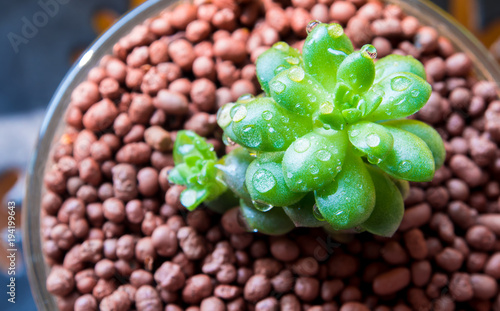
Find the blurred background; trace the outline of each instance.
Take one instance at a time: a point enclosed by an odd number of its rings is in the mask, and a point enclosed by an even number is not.
[[[2,35],[0,47],[0,120],[0,284],[4,290],[9,278],[7,274],[7,201],[15,201],[17,221],[16,244],[18,251],[16,266],[16,305],[9,303],[6,291],[0,294],[0,310],[20,310],[27,311],[36,310],[29,286],[21,256],[21,219],[25,169],[32,154],[40,126],[48,104],[59,83],[73,63],[91,42],[120,16],[146,0],[91,0],[81,1],[59,0],[18,0],[14,1],[0,0],[2,9],[0,13],[0,31]],[[434,0],[433,2],[448,12],[480,39],[500,62],[500,0]]]

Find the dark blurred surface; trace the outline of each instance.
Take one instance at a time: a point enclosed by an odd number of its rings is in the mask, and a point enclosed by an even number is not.
[[[114,19],[142,1],[138,0],[88,0],[84,1],[56,0],[18,0],[14,1],[0,0],[0,32],[3,36],[3,42],[0,46],[0,67],[2,71],[0,81],[0,209],[5,209],[7,199],[16,201],[16,218],[21,219],[23,189],[23,171],[30,157],[44,112],[53,93],[75,59]],[[500,35],[500,0],[433,0],[436,4],[448,11],[475,34],[488,48]],[[20,225],[18,225],[16,246],[19,250],[16,271],[16,304],[8,303],[6,293],[0,295],[0,310],[36,310],[31,294],[21,258],[21,246]],[[0,284],[4,289],[9,280],[4,266],[0,270]],[[20,181],[11,189],[12,168],[15,168],[16,179],[20,176]],[[6,247],[1,243],[0,255],[4,260]],[[0,226],[2,237],[1,242],[5,243],[6,231]]]

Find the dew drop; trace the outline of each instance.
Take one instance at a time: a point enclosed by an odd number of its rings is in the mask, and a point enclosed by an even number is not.
[[[231,118],[230,114],[231,108],[235,105],[233,104],[228,104],[226,105],[225,105],[218,111],[217,116],[217,120],[218,124],[221,128],[225,128],[230,124],[232,119]]]
[[[299,153],[302,153],[308,150],[310,146],[310,142],[308,139],[304,138],[300,138],[293,143],[294,147],[294,150]]]
[[[305,71],[300,67],[292,67],[288,73],[288,77],[291,78],[289,79],[295,82],[300,82],[304,79],[305,75]]]
[[[406,160],[402,161],[398,164],[398,169],[400,173],[405,173],[411,170],[412,166],[412,163],[410,161]]]
[[[334,106],[332,103],[327,101],[328,102],[321,103],[320,108],[321,115],[322,114],[329,114],[333,112]]]
[[[292,177],[293,179],[293,173],[289,172],[287,174],[287,178],[291,179]]]
[[[254,148],[258,147],[262,142],[262,138],[259,132],[255,129],[253,125],[248,125],[243,128],[241,135],[240,134],[241,138],[246,145],[247,147]]]
[[[314,103],[314,101],[315,103],[317,99],[315,95],[310,93],[310,94],[307,95],[308,98],[310,102]]]
[[[284,59],[291,65],[298,65],[300,61],[299,58],[291,56],[289,56]]]
[[[339,216],[344,213],[343,212],[342,210],[338,210],[335,214],[337,216]],[[346,199],[348,199],[347,197]]]
[[[340,173],[342,170],[342,166],[340,165],[339,164],[336,168],[337,173]]]
[[[313,29],[321,23],[321,22],[317,20],[312,20],[314,21],[309,22],[307,26],[306,27],[306,31],[308,34],[313,31]]]
[[[344,33],[342,26],[338,24],[334,23],[333,23],[328,26],[327,31],[331,38],[337,38],[343,35]]]
[[[367,158],[368,162],[375,165],[379,164],[379,163],[383,160],[372,155],[368,155]]]
[[[268,192],[274,188],[275,188],[276,184],[276,180],[272,173],[265,169],[259,169],[254,175],[252,179],[252,183],[255,189],[260,193],[264,193]]]
[[[380,143],[380,137],[376,134],[372,133],[367,136],[367,138],[366,142],[368,146],[372,148],[377,147]]]
[[[285,141],[283,137],[280,133],[275,131],[274,128],[270,128],[269,140],[270,139],[272,143],[272,144],[276,149],[280,149],[285,145]]]
[[[279,66],[274,70],[274,74],[276,75],[283,71],[284,70],[288,68],[283,65],[281,65]]]
[[[281,94],[286,88],[285,84],[280,81],[274,81],[271,85],[271,90],[277,94]]]
[[[222,139],[224,144],[228,146],[234,146],[236,143],[228,136],[224,133]]]
[[[275,43],[272,47],[280,51],[287,52],[288,52],[290,47],[289,46],[287,43],[283,42],[279,42]]]
[[[247,115],[247,110],[245,106],[242,105],[238,107],[238,108],[235,112],[232,119],[234,122],[238,122],[244,119]]]
[[[309,170],[311,174],[315,175],[319,173],[319,168],[315,165],[310,165]]]
[[[271,111],[265,110],[262,114],[262,118],[267,121],[271,120],[273,116],[273,113]]]
[[[301,183],[302,185],[303,181],[302,179],[298,179],[296,183],[300,185]]]
[[[365,44],[361,49],[362,53],[366,53],[371,59],[375,59],[377,56],[377,52],[376,48],[373,45],[369,44]]]
[[[393,78],[391,81],[391,86],[392,90],[400,92],[406,90],[411,84],[411,80],[406,77],[402,76],[400,76]]]
[[[416,89],[414,89],[411,91],[411,95],[415,98],[419,96],[418,95],[420,94],[420,91]]]
[[[317,159],[324,162],[330,160],[331,156],[331,153],[328,151],[324,149],[323,149],[316,151],[315,155]]]
[[[240,96],[237,100],[237,102],[247,102],[255,98],[256,97],[252,94],[248,93],[246,94],[244,94]]]
[[[350,136],[353,137],[357,137],[360,133],[360,131],[358,130],[353,130],[350,132]]]
[[[267,212],[271,210],[274,206],[272,205],[257,201],[253,200],[255,201],[252,201],[253,204],[256,209],[261,212]],[[253,231],[256,232],[256,229]]]
[[[325,221],[325,219],[323,215],[321,213],[317,205],[315,203],[313,206],[313,214],[316,219],[320,221]]]

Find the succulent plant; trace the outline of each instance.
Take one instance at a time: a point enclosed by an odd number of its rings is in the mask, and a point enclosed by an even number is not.
[[[425,79],[425,72],[422,64],[411,56],[390,55],[375,62],[376,50],[372,45],[365,45],[357,52],[339,24],[325,24],[314,21],[309,24],[307,37],[301,52],[281,41],[258,57],[255,72],[265,94],[257,97],[244,96],[235,103],[226,104],[218,111],[217,120],[223,131],[226,144],[238,144],[243,148],[238,148],[224,157],[217,164],[213,151],[192,134],[181,134],[177,139],[174,150],[176,168],[170,179],[188,186],[181,198],[186,207],[193,208],[204,200],[210,200],[228,189],[240,198],[241,214],[250,228],[269,234],[281,234],[297,226],[324,226],[331,230],[366,230],[378,235],[389,236],[393,234],[401,221],[404,210],[403,197],[408,188],[408,181],[418,182],[431,180],[436,169],[444,163],[445,152],[441,137],[433,128],[420,121],[404,119],[423,107],[430,96],[431,88]],[[184,142],[200,147],[184,147]],[[191,140],[184,139],[184,135],[188,135]]]

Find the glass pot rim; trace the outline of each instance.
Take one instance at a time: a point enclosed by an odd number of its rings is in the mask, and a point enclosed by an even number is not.
[[[125,15],[96,40],[80,57],[65,76],[51,99],[41,126],[36,145],[27,172],[25,202],[25,211],[22,215],[22,221],[24,257],[32,293],[39,310],[58,310],[55,298],[47,290],[45,284],[49,269],[44,260],[40,230],[40,207],[43,185],[43,174],[49,160],[49,156],[54,140],[62,129],[64,113],[69,104],[71,93],[76,86],[85,79],[89,70],[98,64],[99,60],[105,55],[111,53],[113,45],[122,37],[147,19],[155,16],[172,5],[182,1],[170,0],[148,0]],[[479,41],[466,29],[440,8],[427,0],[382,0],[382,2],[398,5],[406,14],[414,16],[423,24],[432,26],[442,35],[448,38],[457,49],[467,53],[474,65],[474,73],[480,78],[500,84],[500,67],[493,57]]]

